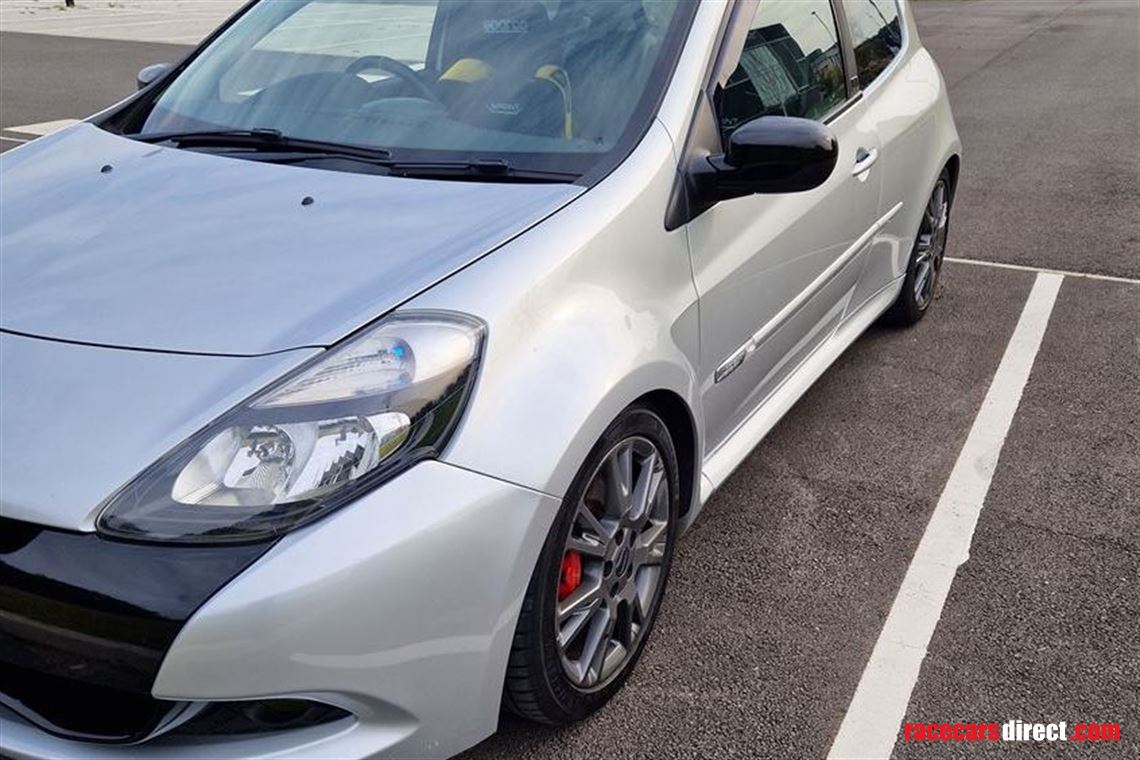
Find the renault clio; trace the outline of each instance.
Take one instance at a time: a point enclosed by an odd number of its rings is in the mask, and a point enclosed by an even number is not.
[[[582,720],[605,704],[636,668],[663,600],[676,542],[712,494],[807,388],[875,320],[914,324],[935,302],[961,152],[942,76],[920,41],[905,0],[263,0],[251,2],[181,62],[144,68],[136,95],[84,122],[3,154],[0,180],[0,745],[13,758],[433,757],[456,754],[493,733],[501,708],[550,725]]]

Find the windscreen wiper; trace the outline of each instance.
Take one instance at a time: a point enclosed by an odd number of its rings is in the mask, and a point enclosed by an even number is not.
[[[258,151],[304,153],[354,158],[380,162],[390,160],[390,152],[384,149],[333,142],[289,137],[275,129],[258,128],[249,130],[217,130],[125,135],[134,139],[151,144],[172,143],[181,148],[203,147],[240,148]]]
[[[125,135],[134,139],[153,144],[172,143],[181,148],[205,147],[249,149],[253,151],[300,155],[286,157],[290,160],[303,161],[306,155],[318,158],[345,158],[365,161],[386,167],[391,175],[405,177],[446,179],[491,182],[569,183],[579,179],[578,173],[543,170],[517,167],[501,159],[450,162],[442,161],[395,161],[388,150],[356,145],[289,137],[274,129],[257,128],[248,130],[218,130]]]
[[[517,167],[501,159],[447,162],[394,161],[388,165],[391,175],[404,177],[450,179],[489,182],[512,182],[567,183],[578,179],[580,175],[576,173],[545,170]]]

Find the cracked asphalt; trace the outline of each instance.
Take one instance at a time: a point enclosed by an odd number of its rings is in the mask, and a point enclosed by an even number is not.
[[[948,263],[933,312],[911,331],[873,327],[810,391],[721,489],[679,547],[662,616],[636,673],[610,706],[584,724],[555,730],[504,717],[497,734],[463,756],[469,760],[499,758],[693,757],[809,758],[826,756],[924,528],[977,413],[1033,283],[1035,272]],[[977,527],[969,561],[960,567],[910,701],[907,722],[1097,721],[1123,723],[1120,744],[1002,745],[1015,756],[1140,757],[1140,284],[1066,276]],[[965,148],[964,171],[953,219],[949,256],[1140,280],[1140,4],[1133,0],[932,0],[915,4],[922,38],[944,70]],[[87,115],[129,93],[139,67],[180,56],[185,47],[0,32],[0,127]],[[997,748],[944,742],[898,742],[897,759],[974,757]]]

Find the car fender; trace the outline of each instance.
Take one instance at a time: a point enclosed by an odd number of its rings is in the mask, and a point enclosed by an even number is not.
[[[404,307],[468,311],[488,323],[488,337],[478,383],[463,422],[443,460],[561,498],[596,441],[622,410],[646,393],[665,390],[687,404],[696,430],[701,430],[696,367],[699,349],[698,307],[684,229],[668,232],[661,223],[676,172],[672,143],[663,127],[656,123],[636,151],[609,177],[537,227]]]

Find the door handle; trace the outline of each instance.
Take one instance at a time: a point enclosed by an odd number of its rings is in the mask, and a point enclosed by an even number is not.
[[[877,148],[873,148],[869,150],[863,148],[859,148],[856,155],[855,163],[852,169],[852,175],[857,176],[866,172],[875,164],[879,156],[879,152]]]

